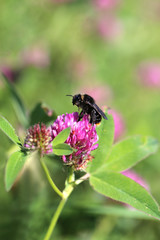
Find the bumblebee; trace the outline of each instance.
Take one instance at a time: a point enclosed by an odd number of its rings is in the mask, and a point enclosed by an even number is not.
[[[75,105],[80,108],[82,109],[82,110],[79,115],[78,121],[80,121],[83,117],[86,113],[87,114],[90,116],[90,122],[92,125],[101,123],[102,117],[107,120],[107,118],[103,111],[97,106],[94,99],[90,96],[86,94],[82,95],[80,94],[79,94],[72,96],[73,95],[68,95],[66,96],[71,96],[73,97],[72,101],[73,105]]]

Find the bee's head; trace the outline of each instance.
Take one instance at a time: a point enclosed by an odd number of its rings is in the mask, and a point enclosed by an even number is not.
[[[76,94],[78,95],[74,95],[72,101],[73,105],[75,105],[79,107],[81,103],[82,100],[81,95],[82,94]]]
[[[78,106],[79,108],[83,100],[82,96],[84,95],[78,94],[75,95],[74,96],[72,95],[65,95],[68,96],[74,97],[72,99],[72,104]]]

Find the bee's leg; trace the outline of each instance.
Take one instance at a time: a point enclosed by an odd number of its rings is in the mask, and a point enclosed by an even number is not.
[[[93,126],[96,122],[97,117],[96,110],[93,109],[91,112],[90,117],[90,122]]]
[[[79,115],[78,121],[80,121],[83,117],[85,113],[83,110],[82,110]]]

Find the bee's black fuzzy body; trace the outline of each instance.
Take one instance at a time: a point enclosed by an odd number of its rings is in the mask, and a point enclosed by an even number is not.
[[[73,105],[75,105],[83,110],[80,112],[78,121],[79,121],[83,118],[84,114],[88,114],[90,117],[90,122],[92,125],[100,123],[102,119],[102,117],[107,120],[107,118],[103,111],[97,106],[94,99],[90,96],[86,94],[82,95],[80,94],[76,94],[78,95],[74,95],[72,101]]]

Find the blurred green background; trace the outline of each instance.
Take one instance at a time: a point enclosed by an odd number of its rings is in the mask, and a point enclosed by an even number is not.
[[[70,98],[65,94],[87,93],[93,96],[100,107],[107,106],[118,113],[121,119],[117,122],[118,136],[115,141],[126,136],[136,134],[151,135],[159,140],[160,109],[159,105],[160,99],[160,5],[159,0],[144,0],[134,1],[112,0],[56,0],[1,0],[0,7],[0,71],[6,74],[17,90],[23,101],[29,113],[39,101],[44,102],[59,115],[63,113],[77,111],[76,107],[72,106]],[[58,240],[95,240],[99,239],[106,240],[138,240],[144,238],[148,240],[158,240],[160,235],[159,222],[140,215],[134,215],[132,210],[126,214],[125,210],[119,212],[116,207],[120,205],[94,192],[87,182],[79,186],[71,196],[61,216],[52,238]],[[43,238],[52,215],[60,199],[52,191],[41,170],[38,161],[29,161],[22,177],[8,194],[5,190],[4,181],[5,166],[12,143],[4,134],[0,132],[0,235],[0,239],[25,240],[39,240]],[[160,150],[159,152],[140,163],[134,169],[149,185],[153,196],[160,202],[159,182],[160,178]],[[19,135],[23,137],[24,131],[13,108],[11,95],[1,75],[0,77],[0,113],[8,119],[16,129]],[[66,171],[60,161],[53,162],[47,159],[53,178],[63,190]],[[105,206],[101,210],[100,206]]]

